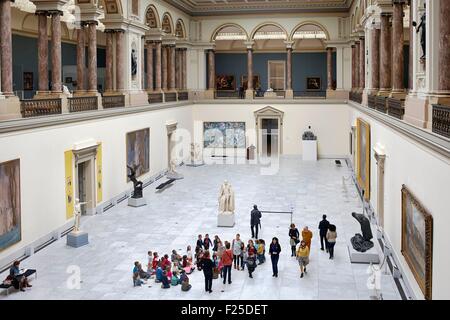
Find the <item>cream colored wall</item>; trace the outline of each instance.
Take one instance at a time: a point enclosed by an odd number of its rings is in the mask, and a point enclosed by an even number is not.
[[[384,192],[385,210],[384,216],[385,224],[385,231],[396,253],[399,258],[408,281],[412,284],[415,295],[419,298],[424,297],[401,253],[401,228],[402,224],[401,211],[401,192],[402,184],[405,184],[431,214],[434,220],[433,243],[433,299],[450,299],[450,263],[448,229],[450,222],[449,196],[450,192],[450,159],[440,156],[393,130],[363,114],[351,108],[349,125],[346,131],[350,131],[351,125],[355,125],[357,117],[361,117],[371,125],[371,148],[378,144],[384,146],[386,155]],[[376,204],[377,194],[377,168],[373,150],[371,150],[371,205],[377,210]]]
[[[22,226],[22,241],[6,250],[0,252],[0,260],[9,254],[66,224],[64,152],[72,149],[74,144],[89,139],[93,139],[102,143],[103,165],[103,200],[107,201],[133,186],[126,183],[126,133],[132,131],[144,128],[150,128],[150,172],[140,178],[142,179],[154,175],[167,168],[167,142],[166,121],[178,121],[178,128],[192,132],[192,114],[190,106],[182,107],[115,117],[45,128],[15,132],[0,135],[0,162],[20,158]]]
[[[297,155],[302,154],[301,136],[310,124],[314,132],[318,137],[318,152],[320,157],[345,157],[348,153],[348,131],[346,125],[349,115],[349,110],[347,104],[292,104],[286,105],[278,104],[271,104],[270,106],[284,112],[283,135],[283,154],[290,155]],[[254,112],[267,106],[267,104],[254,105],[240,104],[197,104],[193,106],[194,132],[194,138],[196,142],[202,143],[202,126],[204,121],[245,121],[248,139],[248,145],[252,144],[256,145],[255,121]]]

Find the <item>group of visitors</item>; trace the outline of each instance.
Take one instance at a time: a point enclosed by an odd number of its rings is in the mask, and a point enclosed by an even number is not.
[[[299,264],[301,276],[302,279],[306,273],[306,267],[309,263],[309,258],[311,247],[311,241],[313,237],[313,233],[305,226],[301,233],[302,239],[300,241],[300,234],[294,223],[292,223],[289,230],[290,243],[291,247],[291,257],[296,257]],[[319,232],[321,243],[321,251],[325,250],[324,245],[325,242],[326,252],[330,254],[329,259],[334,259],[334,247],[336,242],[337,234],[335,225],[329,223],[326,215],[323,215],[322,220],[319,224]]]

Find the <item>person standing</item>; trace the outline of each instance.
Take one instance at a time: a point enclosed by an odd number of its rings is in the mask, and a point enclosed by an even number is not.
[[[297,259],[299,263],[301,275],[300,277],[303,278],[304,274],[305,272],[306,274],[306,267],[309,263],[309,255],[310,251],[308,246],[307,245],[306,241],[302,240],[299,247],[297,251]]]
[[[210,259],[210,255],[209,251],[206,251],[201,261],[200,262],[200,267],[203,271],[205,280],[205,291],[211,293],[212,293],[213,272],[214,266],[214,262]]]
[[[270,243],[269,253],[271,257],[272,266],[273,272],[273,277],[278,277],[278,267],[279,255],[281,251],[281,246],[280,246],[278,238],[274,237],[272,240],[271,245]]]
[[[310,251],[311,245],[311,240],[313,236],[313,233],[308,229],[308,225],[307,227],[306,225],[302,231],[302,240],[304,240]]]
[[[328,246],[328,250],[329,254],[330,254],[329,259],[334,259],[334,247],[336,243],[337,234],[335,225],[330,224],[329,227],[328,231],[326,235],[326,238]]]
[[[214,236],[213,245],[213,252],[217,252],[218,250],[219,243],[221,242],[221,241],[218,235],[216,235]]]
[[[225,251],[223,252],[221,261],[223,265],[223,284],[227,283],[226,282],[227,276],[228,273],[228,284],[232,284],[231,277],[231,267],[233,263],[233,252],[232,252],[230,243],[227,240],[225,243]]]
[[[295,224],[292,223],[290,226],[289,233],[291,249],[291,257],[295,257],[296,255],[296,247],[300,240],[299,239],[299,232],[297,228],[296,229]]]
[[[254,204],[253,209],[251,212],[251,220],[250,222],[251,226],[252,238],[257,239],[258,239],[258,231],[260,223],[260,220],[262,216],[260,211],[258,209],[256,204],[255,206]],[[256,233],[255,231],[256,228]]]
[[[324,248],[324,241],[325,243],[325,248],[328,253],[328,245],[326,236],[329,228],[330,223],[326,220],[327,216],[324,214],[322,218],[323,218],[321,222],[320,220],[319,227],[318,225],[319,230],[321,245],[321,249],[323,252]]]
[[[203,241],[203,246],[205,251],[208,251],[211,245],[212,247],[213,245],[213,244],[210,238],[209,239],[209,234],[205,234],[205,237]]]
[[[240,239],[240,234],[236,234],[236,238],[232,241],[232,251],[234,264],[234,268],[238,270],[239,270],[240,262],[239,264],[240,259],[242,262],[242,247],[243,243]]]

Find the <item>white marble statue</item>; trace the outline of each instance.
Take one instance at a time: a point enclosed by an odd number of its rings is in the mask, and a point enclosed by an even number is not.
[[[176,161],[175,159],[171,159],[169,165],[169,172],[172,173],[176,173],[175,168],[176,170]]]
[[[227,180],[225,180],[220,189],[219,196],[219,212],[222,213],[234,213],[235,205],[234,192],[231,185]]]
[[[192,163],[196,162],[200,162],[202,161],[201,157],[201,153],[200,146],[196,143],[191,143],[191,161]]]
[[[77,198],[75,199],[74,208],[75,221],[74,226],[74,232],[79,232],[80,230],[81,208],[81,205],[86,204],[88,203],[86,202],[81,202],[80,204],[80,200]]]

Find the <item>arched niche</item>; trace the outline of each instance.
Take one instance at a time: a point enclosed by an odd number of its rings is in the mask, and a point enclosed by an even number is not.
[[[173,26],[173,22],[172,18],[170,14],[166,12],[166,14],[165,12],[162,19],[161,26],[162,30],[167,34],[173,34],[174,27]]]
[[[161,24],[159,17],[159,15],[157,9],[153,6],[155,5],[151,5],[147,7],[145,15],[145,24],[151,28],[160,28]]]
[[[186,31],[184,23],[182,19],[178,19],[176,23],[175,32],[175,36],[178,38],[182,39],[186,38]]]

